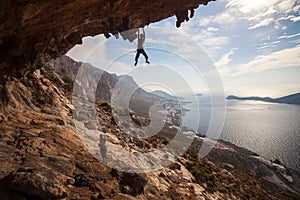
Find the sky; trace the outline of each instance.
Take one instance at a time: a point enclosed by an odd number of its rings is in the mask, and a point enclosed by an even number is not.
[[[138,65],[134,66],[135,49],[137,45],[137,41],[131,42],[113,37],[107,39],[102,35],[83,38],[83,45],[77,45],[66,54],[75,60],[90,63],[94,66],[119,75],[126,74],[132,76],[137,83],[145,89],[150,90],[161,89],[173,94],[182,93],[189,91],[196,93],[208,93],[224,91],[226,95],[277,97],[300,92],[300,0],[218,0],[205,6],[200,6],[195,11],[195,16],[187,22],[182,23],[180,28],[175,28],[176,18],[172,17],[145,27],[146,37],[144,48],[149,57],[150,65],[146,64],[141,54]]]

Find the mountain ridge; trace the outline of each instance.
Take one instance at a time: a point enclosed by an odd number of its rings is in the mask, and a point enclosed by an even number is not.
[[[246,100],[261,101],[275,103],[280,103],[291,104],[300,105],[300,93],[294,93],[289,95],[277,98],[263,97],[252,96],[250,97],[239,97],[234,95],[230,95],[225,99],[230,100]]]

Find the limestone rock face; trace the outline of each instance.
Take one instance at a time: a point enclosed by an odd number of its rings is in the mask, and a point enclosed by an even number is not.
[[[109,38],[109,33],[114,34],[131,29],[141,27],[161,20],[176,15],[178,20],[177,27],[183,21],[188,20],[187,11],[192,9],[201,4],[206,4],[211,0],[191,0],[187,1],[175,0],[164,0],[160,1],[154,0],[91,0],[87,1],[77,0],[54,0],[50,1],[36,0],[24,0],[22,1],[10,0],[0,2],[0,61],[1,73],[8,73],[21,74],[26,68],[25,64],[33,68],[32,64],[38,65],[53,58],[63,55],[76,44],[81,43],[82,36],[92,36],[103,33]]]
[[[178,163],[172,167],[148,174],[133,174],[117,171],[106,166],[94,157],[80,139],[78,131],[74,126],[72,118],[72,106],[65,89],[59,79],[53,74],[42,69],[21,79],[6,77],[4,88],[7,101],[0,104],[0,195],[0,200],[17,199],[97,199],[167,199],[178,197],[182,199],[197,199],[203,196],[211,195],[216,198],[229,197],[227,194],[215,195],[208,191],[204,191],[203,187],[193,182],[193,177],[182,164]],[[103,125],[103,131],[107,131],[108,143],[114,142],[116,146],[130,146],[140,151],[145,150],[144,145],[138,146],[132,142],[133,138],[115,127],[111,113],[105,105],[99,107],[99,117]],[[180,187],[180,191],[175,190]]]
[[[172,164],[161,169],[145,173],[132,173],[113,169],[105,165],[97,154],[91,154],[93,146],[98,140],[98,135],[94,141],[93,123],[88,124],[89,120],[88,116],[80,120],[85,124],[76,128],[72,116],[76,113],[71,102],[70,88],[72,84],[69,80],[43,68],[42,68],[19,79],[9,76],[4,76],[5,84],[0,85],[1,89],[0,114],[0,200],[17,199],[114,199],[118,200],[129,199],[247,199],[299,199],[299,172],[290,171],[282,166],[259,161],[250,152],[226,143],[218,143],[208,158],[198,159],[197,149],[203,140],[198,138],[188,152]],[[120,166],[126,163],[133,167],[138,163],[139,167],[153,164],[150,159],[140,159],[136,162],[132,162],[132,156],[122,156],[124,151],[130,150],[135,153],[144,153],[163,148],[172,135],[172,129],[163,129],[161,137],[143,138],[138,139],[118,126],[112,116],[112,109],[108,103],[95,103],[101,132],[106,133],[107,162],[114,166]],[[75,64],[64,71],[71,78],[73,68],[79,65],[64,57],[63,67],[66,63]],[[245,165],[249,165],[255,172],[259,172],[263,182],[251,175]],[[79,132],[86,129],[87,139]],[[131,115],[138,115],[131,110]],[[141,118],[136,117],[138,122]],[[245,172],[239,170],[244,168]]]

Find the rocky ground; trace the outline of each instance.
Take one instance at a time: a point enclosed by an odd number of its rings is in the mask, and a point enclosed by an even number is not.
[[[197,138],[188,152],[166,167],[144,173],[134,173],[119,171],[107,166],[91,151],[98,140],[92,136],[88,139],[93,142],[89,147],[83,139],[81,130],[75,127],[76,122],[73,117],[74,109],[71,100],[71,82],[67,80],[63,81],[61,77],[50,71],[42,69],[18,79],[7,76],[3,78],[1,86],[0,119],[0,160],[1,164],[0,173],[0,199],[294,199],[299,198],[299,174],[280,165],[264,161],[255,154],[225,142],[218,142],[210,155],[200,160],[197,155],[197,148],[205,138]],[[101,128],[84,120],[80,121],[82,125],[81,129],[87,132],[100,131],[106,135],[108,150],[108,165],[126,163],[131,166],[137,164],[128,158],[122,156],[122,152],[126,150],[138,153],[146,153],[163,148],[174,136],[177,129],[167,124],[158,135],[142,139],[129,134],[118,127],[112,115],[110,105],[106,103],[100,102],[95,104]],[[130,111],[131,118],[142,126],[150,122],[145,118],[137,115],[134,111]],[[150,165],[150,159],[141,161],[145,166]]]

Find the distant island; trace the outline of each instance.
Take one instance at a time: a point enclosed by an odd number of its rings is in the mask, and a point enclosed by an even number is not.
[[[230,100],[245,100],[262,101],[267,102],[278,103],[293,104],[300,105],[300,93],[295,93],[297,94],[292,94],[290,95],[277,98],[263,97],[240,97],[232,95],[229,96],[225,99]]]

